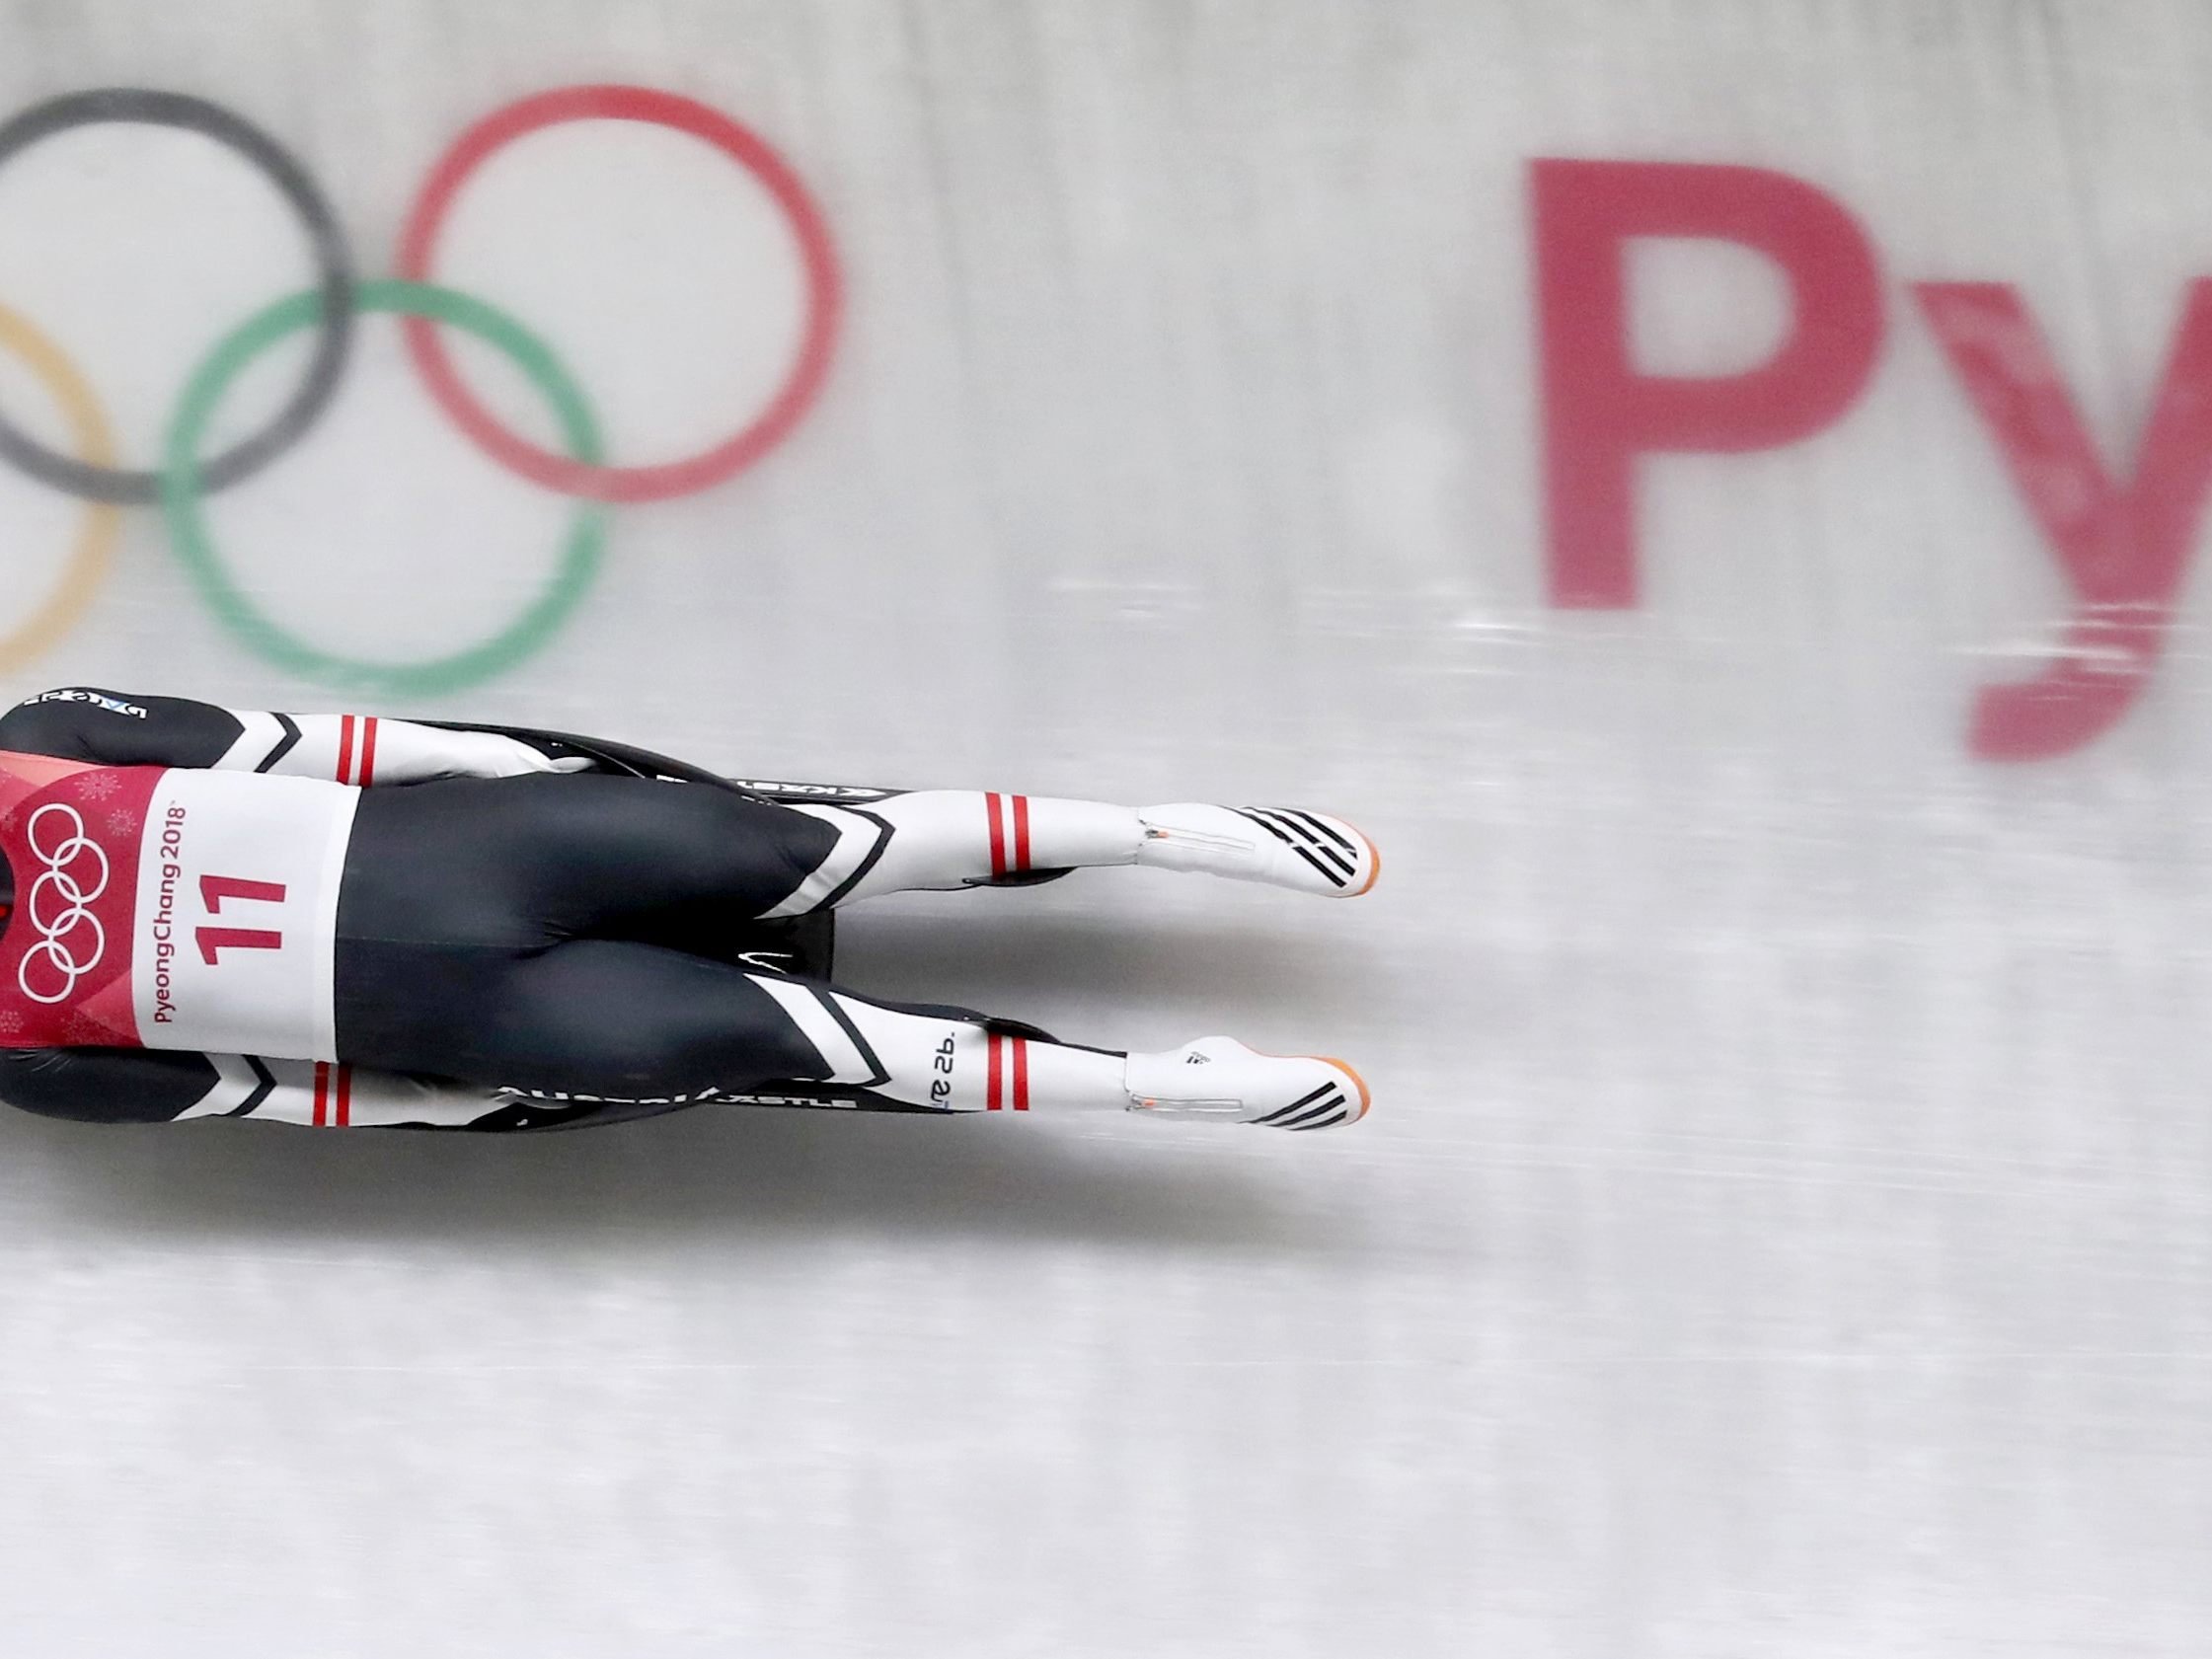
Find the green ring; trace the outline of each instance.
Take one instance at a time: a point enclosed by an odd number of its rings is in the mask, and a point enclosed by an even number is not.
[[[323,294],[307,291],[285,298],[251,318],[220,342],[190,378],[170,427],[161,495],[173,547],[217,618],[248,646],[278,667],[343,689],[390,696],[446,693],[501,673],[543,646],[566,621],[596,575],[605,541],[605,512],[597,503],[581,503],[556,572],[520,617],[489,641],[442,657],[389,663],[346,657],[311,646],[270,620],[232,580],[210,536],[202,508],[199,439],[222,397],[246,365],[285,336],[322,323]],[[481,300],[434,284],[389,279],[360,284],[353,293],[353,310],[424,317],[461,328],[501,350],[527,375],[556,413],[569,453],[577,461],[596,466],[603,456],[599,434],[582,393],[547,346],[512,318]]]

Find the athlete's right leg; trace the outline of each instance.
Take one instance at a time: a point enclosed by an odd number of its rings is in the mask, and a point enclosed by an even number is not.
[[[774,976],[632,941],[576,940],[534,953],[424,960],[420,951],[384,957],[389,984],[378,986],[377,953],[355,942],[341,944],[340,1044],[348,1062],[384,1070],[431,1073],[493,1088],[627,1103],[778,1092],[783,1085],[946,1112],[1139,1110],[1311,1129],[1354,1119],[1366,1110],[1365,1086],[1338,1061],[1259,1056],[1222,1038],[1151,1055],[1079,1047],[962,1010],[886,1005],[820,983]]]

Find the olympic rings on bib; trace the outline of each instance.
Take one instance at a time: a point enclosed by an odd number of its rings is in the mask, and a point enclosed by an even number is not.
[[[414,696],[456,690],[512,667],[552,639],[589,588],[604,552],[604,503],[662,500],[707,490],[753,465],[789,436],[821,392],[841,319],[842,282],[824,218],[798,175],[772,146],[728,115],[695,101],[638,86],[572,86],[521,99],[469,126],[434,165],[414,202],[398,254],[399,279],[358,282],[336,215],[301,164],[270,135],[220,106],[188,95],[133,88],[82,91],[46,101],[0,123],[0,167],[44,139],[89,124],[129,121],[196,132],[240,156],[266,177],[304,226],[315,272],[313,288],[278,299],[223,336],[190,377],[169,422],[158,470],[123,467],[96,399],[66,355],[28,319],[0,304],[0,348],[29,366],[67,417],[74,454],[48,449],[0,411],[0,462],[87,502],[87,517],[62,579],[34,615],[0,638],[0,672],[18,667],[47,647],[82,613],[106,570],[120,528],[116,505],[159,504],[174,548],[199,595],[234,637],[264,658],[299,676],[359,692]],[[549,126],[588,118],[648,122],[702,140],[729,158],[773,198],[796,243],[804,280],[804,316],[792,360],[770,402],[724,440],[674,463],[616,465],[606,460],[587,401],[548,344],[495,305],[428,280],[439,235],[465,183],[496,150]],[[203,497],[255,475],[299,441],[331,403],[346,364],[357,313],[398,316],[412,359],[439,408],[481,448],[517,475],[580,500],[554,573],[519,615],[485,641],[436,659],[393,661],[351,660],[295,637],[267,616],[229,575],[207,527]],[[553,409],[566,454],[543,449],[500,425],[462,381],[439,334],[456,327],[494,345],[520,369]],[[198,448],[228,388],[257,357],[283,338],[311,328],[316,338],[298,385],[260,431],[205,459]]]
[[[49,1006],[65,1000],[84,976],[96,969],[104,956],[107,940],[104,927],[90,906],[106,892],[112,872],[106,852],[86,835],[82,817],[67,803],[50,802],[34,812],[26,828],[27,849],[45,867],[34,877],[23,907],[23,915],[38,937],[19,961],[19,987],[33,1001]],[[51,849],[40,845],[40,823],[51,814],[61,814],[70,826],[62,840]],[[34,986],[33,962],[41,962],[62,981],[58,990]],[[40,911],[41,894],[57,893],[64,908],[50,916]],[[88,856],[97,867],[97,874],[81,863]]]

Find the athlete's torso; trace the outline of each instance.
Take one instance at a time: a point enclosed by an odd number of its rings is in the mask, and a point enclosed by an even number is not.
[[[0,1047],[136,1046],[309,1059],[334,1059],[333,960],[339,891],[358,789],[312,779],[164,767],[109,767],[0,751],[0,848],[15,878],[14,910],[0,936]]]

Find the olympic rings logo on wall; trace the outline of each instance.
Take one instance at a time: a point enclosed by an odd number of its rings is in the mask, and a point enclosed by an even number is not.
[[[468,127],[431,168],[405,222],[393,277],[359,281],[336,213],[299,162],[273,138],[228,109],[191,95],[140,89],[90,90],[55,98],[0,122],[0,168],[42,139],[88,124],[130,122],[184,129],[215,141],[262,172],[306,228],[316,271],[314,288],[279,299],[224,336],[188,379],[167,429],[158,469],[125,469],[98,400],[64,351],[24,316],[0,303],[0,347],[22,361],[65,413],[74,455],[44,446],[0,412],[0,461],[86,503],[87,515],[62,578],[34,615],[0,640],[0,672],[14,669],[50,646],[86,608],[110,565],[124,506],[157,506],[195,588],[231,634],[267,660],[298,675],[359,692],[418,695],[451,691],[506,669],[541,647],[570,616],[595,576],[604,548],[603,504],[657,501],[705,490],[757,462],[792,431],[820,392],[840,321],[842,281],[824,217],[795,172],[769,144],[725,113],[685,97],[636,86],[590,85],[555,89],[510,104]],[[697,454],[666,464],[624,466],[607,461],[588,402],[549,345],[492,303],[434,282],[438,238],[468,180],[500,148],[544,128],[588,118],[647,122],[700,139],[723,153],[769,193],[795,236],[804,274],[803,324],[793,357],[772,399],[740,428]],[[401,317],[408,353],[436,403],[474,443],[510,471],[580,503],[553,575],[521,614],[485,641],[436,659],[391,663],[339,656],[280,628],[230,575],[205,520],[205,497],[257,474],[298,442],[332,402],[346,364],[356,316],[367,312]],[[440,324],[477,337],[508,357],[555,413],[564,452],[542,448],[504,427],[464,383],[439,333]],[[311,329],[317,338],[298,384],[262,429],[215,456],[201,456],[201,442],[226,393],[254,361],[284,338]]]

